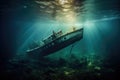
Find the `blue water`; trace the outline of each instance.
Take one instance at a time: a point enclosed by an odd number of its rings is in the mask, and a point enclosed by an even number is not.
[[[117,34],[119,34],[117,30],[118,30],[119,27],[116,27],[120,24],[116,21],[119,21],[120,17],[120,13],[118,9],[119,2],[117,0],[115,1],[109,1],[91,0],[87,0],[85,1],[78,1],[78,4],[76,3],[71,7],[75,7],[73,8],[67,13],[58,8],[58,10],[56,7],[56,10],[45,8],[45,9],[38,6],[42,6],[43,3],[40,3],[42,4],[36,2],[34,5],[36,6],[34,7],[32,7],[36,9],[36,11],[33,11],[34,17],[35,17],[34,20],[31,20],[27,22],[24,21],[24,22],[18,20],[15,25],[19,25],[23,26],[23,27],[19,32],[18,39],[16,39],[18,44],[19,44],[18,48],[16,52],[19,54],[22,54],[32,42],[36,41],[40,41],[45,38],[49,36],[52,32],[53,30],[55,31],[62,30],[65,32],[70,30],[72,26],[81,27],[85,28],[84,29],[84,38],[76,44],[76,45],[73,51],[75,53],[79,56],[82,54],[105,54],[109,53],[109,50],[111,50],[107,45],[107,40],[111,41],[112,44],[115,40],[116,41],[114,37],[119,35]],[[69,49],[70,48],[66,48],[66,49],[61,51],[66,54],[61,55],[63,56],[69,53],[67,52]],[[25,11],[28,7],[29,10],[29,6],[25,8],[24,7]],[[47,11],[48,11],[52,13],[47,13]],[[57,10],[60,11],[62,12],[57,12]],[[71,19],[71,16],[73,20],[69,20]],[[116,23],[111,23],[113,21]],[[52,12],[53,10],[54,12],[53,14]],[[24,24],[25,25],[20,25],[22,24]],[[65,16],[68,15],[68,17]],[[108,49],[108,50],[106,49],[107,47]],[[43,6],[44,7],[47,5]],[[58,53],[57,55],[59,56]],[[50,3],[49,1],[48,3]],[[25,6],[27,6],[26,4]],[[105,6],[102,6],[103,5]],[[77,8],[79,9],[76,9]],[[37,11],[39,12],[36,12]],[[66,14],[63,14],[64,13]],[[110,35],[112,36],[109,36]]]
[[[12,77],[16,74],[20,80],[32,78],[35,80],[48,80],[67,80],[69,79],[74,80],[72,79],[78,80],[80,79],[85,80],[83,79],[89,80],[87,79],[93,80],[94,78],[98,80],[104,80],[111,79],[117,77],[117,73],[119,72],[120,50],[120,36],[119,38],[120,30],[120,15],[119,6],[120,2],[117,0],[109,0],[111,1],[105,0],[104,1],[98,0],[74,0],[66,6],[62,4],[54,3],[55,1],[54,0],[32,1],[16,1],[12,0],[14,1],[4,1],[2,2],[1,13],[2,19],[1,21],[3,25],[2,25],[1,29],[2,39],[1,40],[2,46],[0,63],[4,62],[5,67],[2,71],[4,74],[12,79],[18,79],[14,77]],[[33,58],[26,57],[26,50],[28,49],[29,45],[35,42],[39,42],[50,35],[50,33],[51,35],[53,30],[56,31],[62,30],[63,32],[67,32],[71,30],[73,25],[77,27],[78,28],[84,27],[83,39],[73,44],[74,46],[72,50],[72,53],[70,54],[71,45],[46,57],[46,59],[40,60],[42,61],[31,59]],[[44,76],[42,79],[39,75]],[[76,76],[81,74],[81,77]],[[23,77],[20,79],[21,75]],[[45,76],[46,75],[51,75],[49,76]],[[75,69],[79,69],[78,71]]]

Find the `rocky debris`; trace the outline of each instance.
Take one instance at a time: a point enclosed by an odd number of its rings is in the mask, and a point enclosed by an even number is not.
[[[92,58],[85,57],[84,59],[82,58],[79,60],[74,57],[70,60],[72,61],[67,61],[62,58],[56,61],[51,61],[53,60],[46,59],[42,61],[28,60],[27,61],[21,60],[13,59],[8,62],[7,67],[1,74],[2,77],[0,80],[2,80],[2,78],[5,80],[105,80],[109,79],[114,78],[113,75],[114,77],[115,70],[111,68],[107,68],[103,66],[102,65],[102,60],[98,59],[98,58],[93,60]]]

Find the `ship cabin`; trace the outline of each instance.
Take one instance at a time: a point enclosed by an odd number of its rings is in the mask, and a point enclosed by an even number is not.
[[[46,39],[43,40],[44,44],[47,44],[60,37],[63,35],[62,30],[58,31],[57,34],[54,30],[53,33],[53,34]]]

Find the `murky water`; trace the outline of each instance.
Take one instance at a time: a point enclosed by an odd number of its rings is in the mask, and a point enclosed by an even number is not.
[[[116,78],[119,71],[119,63],[120,59],[119,58],[120,54],[119,56],[120,49],[119,51],[120,43],[119,33],[120,27],[119,28],[120,22],[120,15],[119,6],[120,2],[117,0],[109,0],[111,1],[105,0],[104,1],[98,0],[41,0],[43,1],[39,0],[36,1],[20,1],[19,3],[16,1],[12,1],[16,4],[14,6],[12,2],[8,5],[3,7],[2,11],[6,14],[9,12],[10,13],[9,17],[6,17],[6,19],[9,24],[10,28],[7,29],[8,35],[10,32],[10,35],[11,39],[7,40],[8,38],[4,41],[6,42],[10,42],[8,47],[9,47],[11,51],[9,55],[13,55],[12,56],[7,62],[7,66],[4,71],[3,69],[4,75],[16,80],[17,79],[21,80],[25,79],[42,80],[77,80],[83,79],[90,80],[94,80],[92,79],[99,80],[114,79],[114,75]],[[41,58],[39,59],[41,60],[36,60],[28,57],[28,55],[26,58],[26,51],[31,44],[35,42],[40,43],[43,39],[47,37],[51,34],[53,30],[56,31],[62,30],[64,32],[70,31],[71,30],[73,26],[79,28],[83,27],[84,29],[83,39],[73,44],[74,46],[71,53],[70,52],[72,46],[71,45],[46,57],[45,59]],[[9,6],[11,7],[6,7]],[[16,76],[18,77],[13,77]]]

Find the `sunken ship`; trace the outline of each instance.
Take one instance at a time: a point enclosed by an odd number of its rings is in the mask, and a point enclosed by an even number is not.
[[[38,56],[36,57],[41,56],[46,56],[53,53],[58,51],[76,42],[82,39],[83,37],[83,28],[77,29],[74,27],[73,27],[72,31],[68,32],[64,34],[62,31],[63,30],[56,32],[53,31],[52,35],[51,35],[42,41],[43,43],[43,45],[35,47],[31,49],[27,50],[27,53],[31,56]]]

